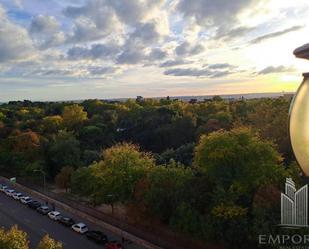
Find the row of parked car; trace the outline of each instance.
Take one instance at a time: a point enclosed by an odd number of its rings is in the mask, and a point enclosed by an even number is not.
[[[87,238],[99,244],[104,244],[106,249],[124,249],[121,243],[114,241],[109,241],[106,235],[100,231],[94,230],[89,230],[85,224],[80,222],[76,223],[72,218],[64,216],[58,211],[52,210],[46,205],[36,200],[34,200],[29,196],[27,196],[10,188],[6,185],[0,184],[0,191],[5,193],[6,195],[11,197],[16,200],[20,201],[22,204],[26,205],[30,208],[35,210],[39,213],[43,215],[47,215],[51,220],[57,221],[63,225],[72,228],[76,232],[81,234],[85,234]]]

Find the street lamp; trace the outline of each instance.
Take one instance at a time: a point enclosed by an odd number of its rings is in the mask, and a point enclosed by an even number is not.
[[[293,151],[297,161],[303,172],[308,178],[309,174],[309,73],[303,73],[304,79],[302,83],[298,89],[295,95],[291,104],[289,116],[289,129],[290,139]],[[298,48],[294,51],[294,55],[299,58],[305,59],[309,59],[309,43]]]
[[[43,176],[43,180],[44,192],[46,192],[46,175],[45,171],[44,171],[40,169],[37,169],[33,171],[36,172],[40,172]]]

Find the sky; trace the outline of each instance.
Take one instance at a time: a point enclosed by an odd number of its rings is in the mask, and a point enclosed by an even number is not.
[[[295,58],[293,54],[294,49],[309,42],[309,0],[289,0],[184,0],[0,0],[0,101],[19,100],[71,100],[97,98],[103,99],[142,96],[147,97],[191,95],[209,95],[295,91],[301,82],[303,72],[308,71],[308,62]]]

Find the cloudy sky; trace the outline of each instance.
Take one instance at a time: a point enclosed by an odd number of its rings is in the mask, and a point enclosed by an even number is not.
[[[184,0],[0,0],[0,101],[21,99],[42,100],[53,100],[99,98],[134,97],[138,95],[153,96],[201,95],[264,92],[293,91],[297,88],[301,80],[301,73],[308,69],[308,62],[295,59],[292,53],[295,48],[309,42],[309,0],[289,0]]]

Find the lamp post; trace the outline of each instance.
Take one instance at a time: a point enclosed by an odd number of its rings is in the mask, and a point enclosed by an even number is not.
[[[294,97],[290,107],[289,118],[289,132],[291,144],[295,157],[297,161],[303,172],[304,176],[309,177],[309,73],[304,73],[303,76],[304,78],[302,83],[299,87]],[[309,43],[298,48],[294,51],[294,55],[298,58],[307,59],[309,60]]]
[[[46,191],[46,175],[45,171],[44,171],[40,169],[37,169],[33,171],[36,172],[40,172],[43,176],[43,184],[44,194]]]

